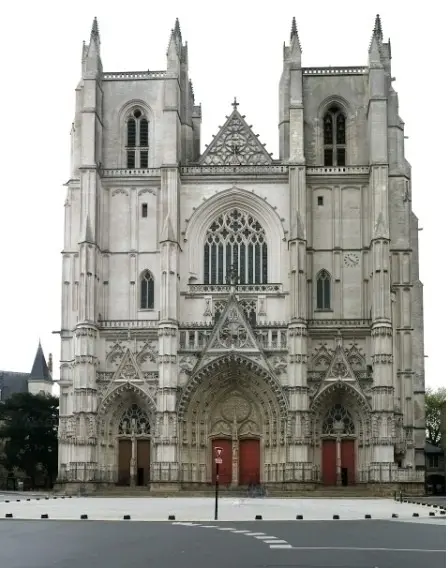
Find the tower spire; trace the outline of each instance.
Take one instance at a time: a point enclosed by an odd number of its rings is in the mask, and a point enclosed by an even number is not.
[[[99,45],[100,41],[99,27],[98,24],[97,17],[94,17],[94,19],[92,25],[90,39],[91,41],[94,40],[96,44],[97,42]]]
[[[179,20],[177,17],[175,21],[174,32],[175,36],[179,38],[182,42],[182,37],[180,25]]]
[[[298,41],[299,37],[298,39],[298,33],[296,19],[294,16],[292,19],[291,33],[290,36],[291,43],[293,39],[293,37],[297,38]]]
[[[375,20],[375,26],[374,24],[373,34],[379,41],[381,44],[383,41],[383,33],[381,19],[379,14],[377,14]]]

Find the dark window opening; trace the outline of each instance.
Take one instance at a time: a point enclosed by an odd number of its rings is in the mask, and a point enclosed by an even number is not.
[[[324,162],[325,167],[346,166],[346,119],[344,114],[340,108],[336,106],[331,106],[325,114],[323,121]]]
[[[127,168],[130,169],[134,169],[135,167],[135,151],[133,150],[128,150],[127,153]]]
[[[318,196],[317,198],[317,202],[318,206],[323,206],[324,204],[324,200],[323,196]]]
[[[143,273],[141,280],[141,288],[140,309],[154,309],[154,280],[151,272],[147,270]]]
[[[132,113],[131,117],[127,120],[127,135],[126,139],[127,159],[127,169],[147,169],[149,164],[149,154],[148,150],[149,146],[149,122],[140,109],[135,109]]]
[[[331,310],[331,280],[330,275],[325,269],[319,272],[317,279],[317,309],[322,310]]]
[[[148,216],[148,207],[147,203],[143,203],[142,206],[142,217],[145,218]]]

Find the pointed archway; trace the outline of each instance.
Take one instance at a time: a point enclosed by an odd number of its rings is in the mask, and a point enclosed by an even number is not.
[[[277,468],[286,463],[287,413],[287,402],[276,378],[256,362],[236,352],[217,357],[197,370],[184,389],[179,399],[178,410],[180,444],[180,463],[183,481],[210,483],[213,478],[212,451],[214,444],[224,448],[223,466],[226,485],[235,485],[270,481],[270,468]]]
[[[369,455],[371,430],[371,409],[368,401],[363,394],[350,382],[339,379],[324,386],[315,397],[310,407],[313,426],[314,450],[314,464],[320,468],[321,480],[325,485],[350,485],[356,483],[360,472],[370,462]]]
[[[106,397],[100,405],[98,413],[100,418],[101,438],[104,442],[100,448],[99,461],[103,468],[111,469],[114,481],[121,485],[128,486],[144,486],[150,483],[151,453],[153,434],[155,427],[155,418],[156,406],[151,396],[137,385],[130,382],[119,383]]]

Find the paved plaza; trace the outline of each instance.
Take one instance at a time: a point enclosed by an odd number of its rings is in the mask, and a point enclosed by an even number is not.
[[[0,519],[12,514],[12,518],[25,520],[40,519],[42,514],[47,514],[49,519],[68,520],[78,520],[83,515],[87,515],[89,520],[123,520],[123,515],[130,515],[131,520],[146,521],[167,521],[172,514],[176,521],[208,522],[214,519],[214,498],[150,498],[56,497],[38,498],[12,495],[0,500]],[[440,519],[442,515],[439,509],[432,506],[397,502],[390,499],[325,499],[229,498],[219,498],[219,521],[253,521],[258,514],[265,520],[295,520],[297,515],[302,515],[304,520],[324,521],[333,519],[333,515],[339,515],[340,520],[353,520],[364,519],[366,515],[371,515],[371,519],[386,520],[397,514],[399,520],[414,519],[425,519],[430,517],[430,512]]]

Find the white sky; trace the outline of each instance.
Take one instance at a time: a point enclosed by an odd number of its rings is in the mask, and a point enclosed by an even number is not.
[[[39,337],[47,356],[52,351],[58,378],[59,337],[51,332],[60,328],[61,261],[65,191],[63,185],[69,178],[70,127],[74,116],[74,90],[80,78],[82,39],[88,41],[93,17],[98,16],[104,71],[166,69],[166,48],[176,15],[180,20],[183,38],[189,45],[190,76],[193,81],[197,103],[203,103],[202,147],[209,142],[231,110],[230,104],[237,95],[240,110],[273,155],[278,158],[278,87],[282,66],[282,44],[288,41],[292,16],[296,15],[305,66],[365,65],[376,12],[381,14],[385,38],[392,38],[392,70],[400,102],[400,114],[406,124],[406,154],[413,167],[413,207],[424,229],[420,234],[421,278],[425,286],[426,376],[427,386],[444,385],[446,340],[437,328],[443,303],[439,302],[441,265],[431,260],[431,250],[443,250],[437,235],[438,228],[446,226],[447,194],[440,172],[446,164],[446,152],[441,133],[446,131],[445,119],[437,121],[436,116],[446,106],[440,94],[445,93],[446,11],[443,1],[426,1],[424,5],[380,0],[372,4],[360,1],[333,1],[303,2],[284,0],[265,2],[242,0],[211,1],[123,2],[84,0],[65,2],[28,0],[3,6],[0,21],[2,129],[2,179],[0,191],[0,234],[2,271],[0,275],[0,369],[30,372]]]

